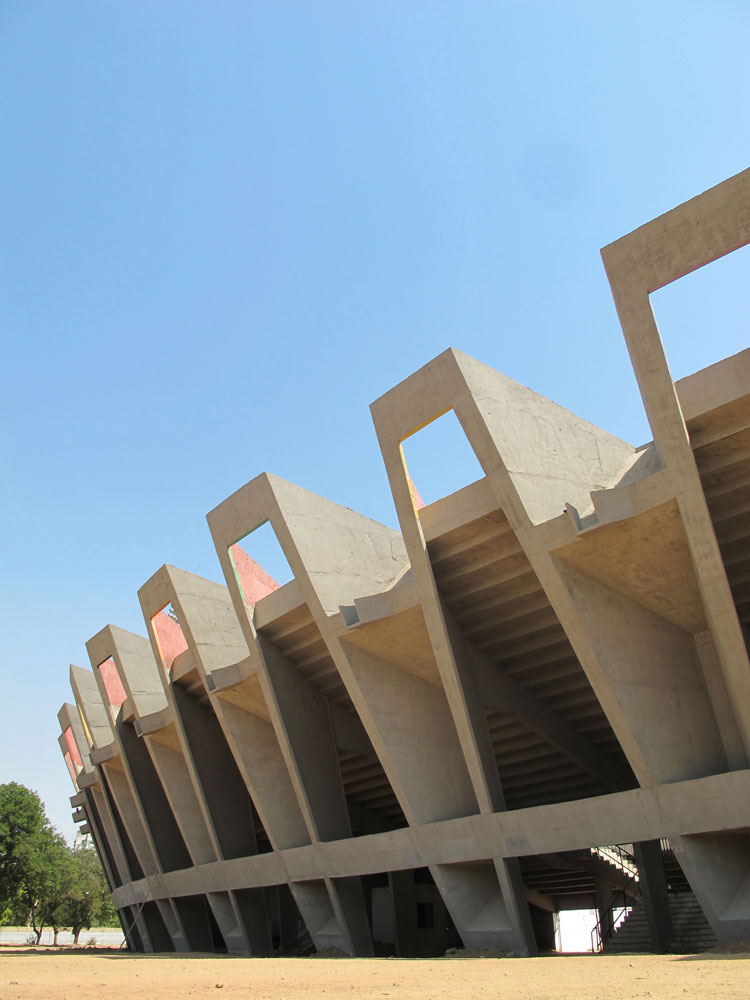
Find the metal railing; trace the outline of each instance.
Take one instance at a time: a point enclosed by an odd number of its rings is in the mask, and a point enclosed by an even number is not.
[[[637,881],[639,877],[632,844],[623,844],[621,845],[613,845],[599,846],[591,848],[592,855],[596,857],[598,856],[627,874],[629,878],[633,878]]]
[[[604,912],[599,914],[599,918],[591,932],[591,949],[594,954],[603,950],[606,941],[610,939],[632,909],[633,900],[640,894],[638,870],[632,844],[622,844],[620,845],[608,845],[591,848],[592,855],[600,858],[617,868],[628,877],[626,881],[613,897],[611,904]]]
[[[692,892],[691,887],[682,869],[671,845],[668,840],[662,838],[660,842],[661,846],[664,870],[667,886],[668,893],[679,893]]]

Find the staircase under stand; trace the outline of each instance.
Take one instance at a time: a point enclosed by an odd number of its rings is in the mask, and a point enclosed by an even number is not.
[[[694,894],[689,891],[669,893],[668,899],[673,929],[673,933],[668,948],[669,953],[687,954],[705,951],[717,945],[717,940]],[[612,936],[604,941],[603,952],[609,954],[636,952],[652,952],[653,948],[644,903],[638,902],[618,927]]]

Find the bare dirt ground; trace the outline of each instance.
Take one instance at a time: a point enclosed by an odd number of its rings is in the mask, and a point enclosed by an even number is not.
[[[0,1000],[184,1000],[190,997],[217,1000],[291,1000],[373,998],[452,1000],[618,1000],[646,997],[662,1000],[750,998],[750,951],[683,956],[628,955],[624,956],[550,956],[533,959],[447,958],[434,960],[364,959],[250,959],[196,955],[150,956],[103,950],[39,949],[0,947]]]

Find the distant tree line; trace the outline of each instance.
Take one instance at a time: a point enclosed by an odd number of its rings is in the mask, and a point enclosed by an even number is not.
[[[92,848],[71,849],[49,821],[39,796],[22,785],[12,782],[0,785],[0,925],[32,926],[38,944],[45,928],[53,929],[55,945],[60,930],[71,929],[77,944],[81,930],[96,926],[116,926],[118,922],[98,856]]]

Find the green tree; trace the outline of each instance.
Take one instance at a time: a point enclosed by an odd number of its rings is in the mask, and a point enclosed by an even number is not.
[[[38,944],[45,927],[50,926],[54,929],[54,943],[61,928],[71,927],[76,943],[81,930],[96,924],[115,927],[117,918],[97,853],[93,849],[69,850],[62,837],[50,824],[38,794],[15,782],[0,785],[0,923],[15,922],[32,925]]]
[[[0,924],[17,917],[19,908],[24,909],[20,897],[21,873],[19,867],[18,850],[25,840],[38,835],[49,826],[42,802],[36,793],[15,782],[0,784]]]
[[[74,878],[71,856],[63,837],[47,824],[40,832],[22,838],[16,852],[20,904],[24,907],[38,944],[45,926],[51,925],[55,932],[55,942],[60,924],[56,922],[55,913],[67,898],[72,889]]]
[[[99,859],[95,851],[89,847],[71,851],[72,879],[66,897],[55,912],[52,923],[58,927],[70,927],[74,936],[74,943],[78,944],[79,936],[82,929],[89,929],[92,925],[113,926],[117,924],[117,918]]]

